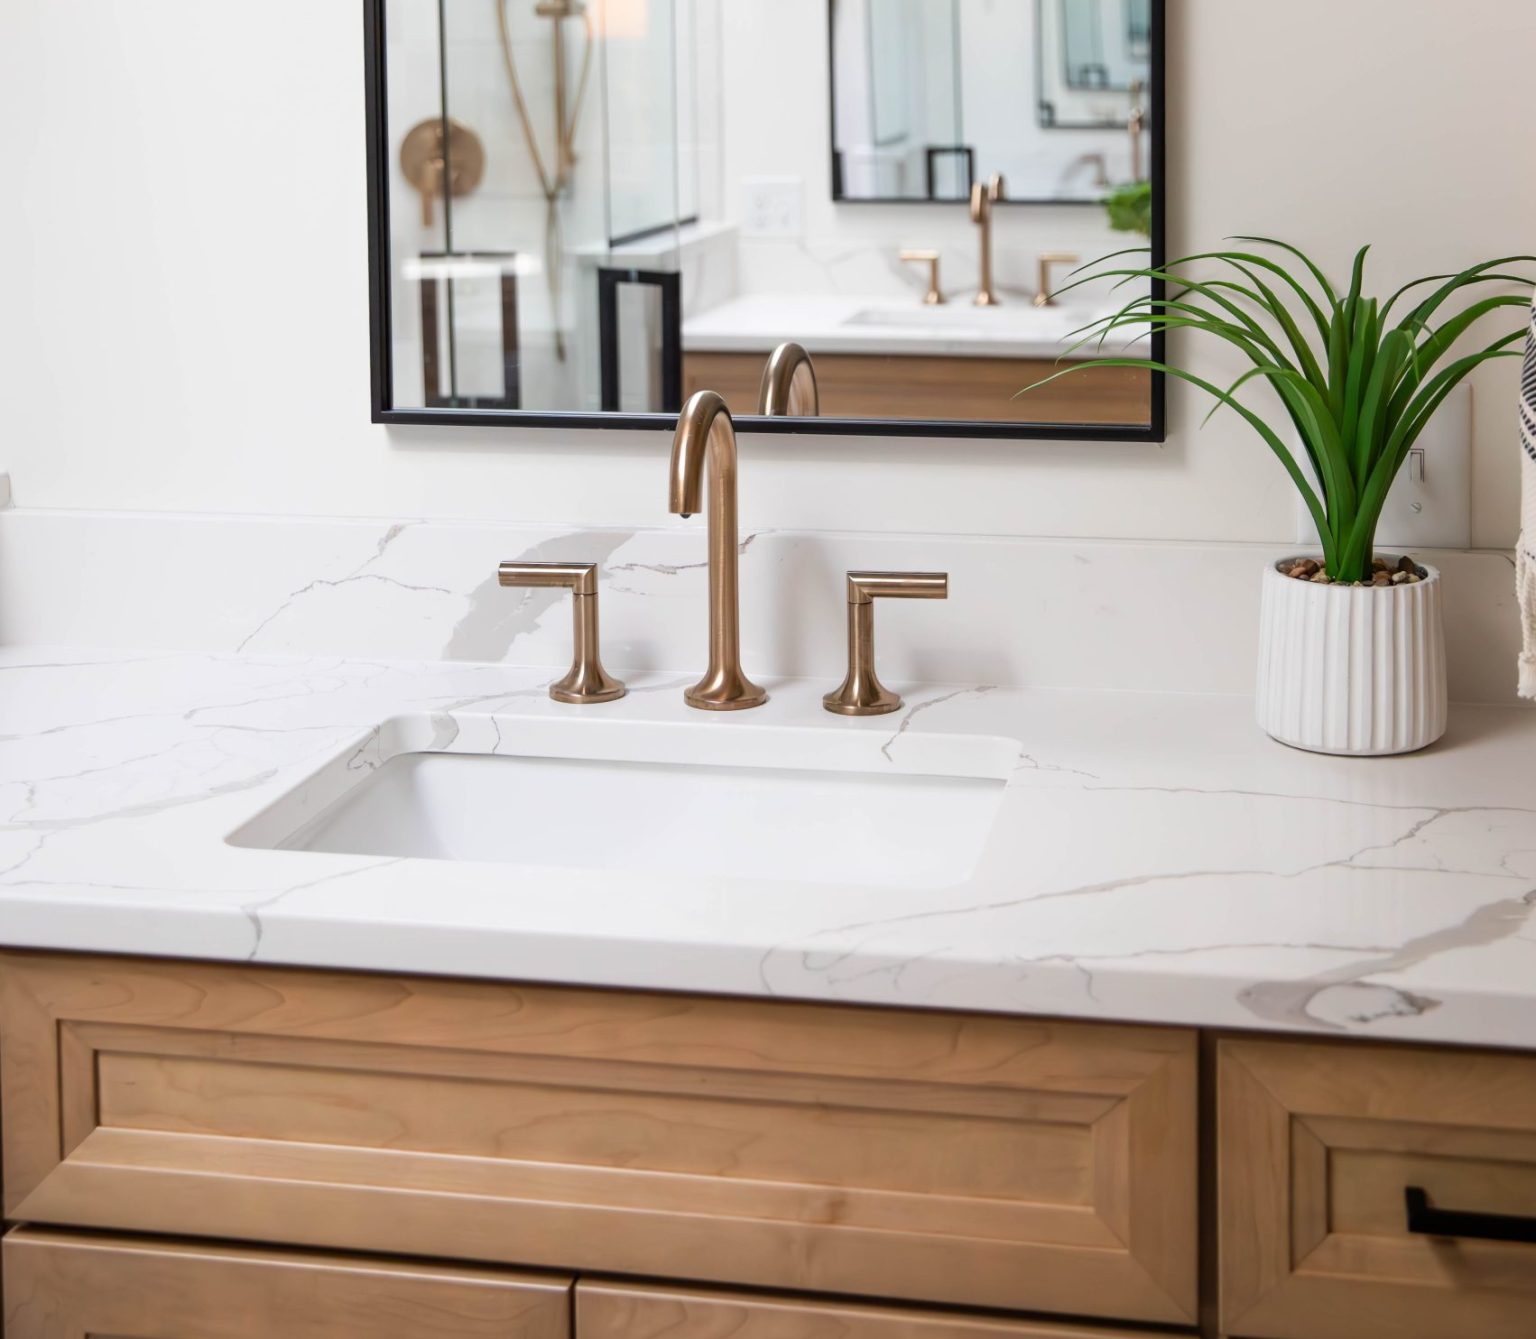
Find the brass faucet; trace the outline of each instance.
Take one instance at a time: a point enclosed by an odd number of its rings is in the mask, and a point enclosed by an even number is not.
[[[1052,291],[1052,267],[1058,264],[1076,264],[1080,262],[1080,256],[1074,253],[1059,251],[1049,251],[1040,253],[1038,258],[1037,277],[1037,290],[1033,300],[1033,305],[1038,308],[1045,308],[1054,305],[1054,297]]]
[[[992,246],[993,206],[1004,198],[1005,182],[1001,174],[994,174],[986,184],[976,182],[971,189],[970,217],[980,227],[980,288],[974,301],[977,306],[986,307],[999,305],[999,300],[993,288],[993,253]]]
[[[705,710],[727,711],[757,707],[767,701],[767,693],[748,679],[741,667],[739,628],[739,571],[737,479],[738,452],[732,417],[721,395],[706,389],[693,394],[680,415],[671,454],[670,511],[686,518],[701,511],[706,454],[709,468],[709,666],[703,678],[683,693],[687,704]]]
[[[760,390],[759,413],[764,416],[820,416],[819,391],[813,363],[807,351],[799,343],[787,342],[776,347],[766,367]]]

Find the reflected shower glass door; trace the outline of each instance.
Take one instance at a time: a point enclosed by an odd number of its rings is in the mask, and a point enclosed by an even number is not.
[[[616,369],[626,410],[663,409],[664,317],[678,320],[669,304],[620,290],[618,304],[608,300],[613,268],[676,275],[679,210],[677,56],[676,0],[388,0],[385,29],[390,53],[389,122],[395,152],[390,194],[393,253],[393,381],[397,405],[592,413],[604,407]],[[413,130],[419,138],[413,159],[404,141]],[[643,230],[644,255],[631,254]]]

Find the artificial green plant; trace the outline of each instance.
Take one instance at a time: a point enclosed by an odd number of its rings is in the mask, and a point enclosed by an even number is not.
[[[1294,481],[1318,530],[1326,573],[1336,582],[1369,582],[1376,529],[1391,485],[1430,418],[1454,388],[1484,361],[1520,355],[1511,346],[1524,338],[1525,325],[1472,352],[1452,355],[1461,338],[1500,309],[1530,306],[1531,280],[1503,267],[1536,262],[1531,256],[1506,257],[1406,284],[1384,302],[1364,294],[1367,246],[1356,253],[1348,291],[1339,293],[1316,263],[1295,246],[1268,238],[1241,236],[1227,240],[1267,249],[1216,251],[1183,257],[1160,266],[1103,268],[1133,251],[1120,252],[1087,266],[1060,292],[1112,277],[1117,289],[1131,283],[1165,284],[1167,296],[1143,295],[1081,329],[1070,353],[1124,330],[1205,332],[1238,349],[1252,365],[1227,389],[1163,361],[1126,357],[1094,358],[1055,374],[1046,381],[1092,366],[1148,367],[1193,384],[1216,399],[1208,419],[1225,406],[1235,410],[1258,432]],[[1236,397],[1245,384],[1265,380],[1281,400],[1318,484],[1315,488],[1285,440],[1264,417]],[[1488,284],[1518,285],[1525,291],[1478,297],[1442,316],[1448,302]],[[1415,291],[1435,287],[1394,322],[1389,318]],[[1190,277],[1189,268],[1215,266],[1215,277]]]

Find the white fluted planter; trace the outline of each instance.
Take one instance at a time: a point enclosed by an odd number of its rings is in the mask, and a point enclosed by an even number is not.
[[[1331,754],[1366,756],[1406,753],[1427,746],[1444,734],[1447,717],[1447,692],[1440,573],[1421,564],[1427,576],[1419,582],[1379,588],[1312,583],[1288,577],[1280,569],[1295,564],[1292,559],[1266,568],[1263,581],[1257,703],[1257,722],[1275,739],[1298,748]]]

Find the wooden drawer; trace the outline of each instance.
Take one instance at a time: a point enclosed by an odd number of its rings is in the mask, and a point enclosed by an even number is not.
[[[570,1280],[514,1275],[483,1270],[379,1262],[344,1257],[161,1243],[18,1229],[4,1241],[5,1336],[16,1339],[247,1339],[424,1339],[570,1339]]]
[[[10,1215],[39,1223],[250,1240],[1013,1309],[1182,1322],[1195,1314],[1195,1045],[1192,1033],[993,1018],[231,967],[12,954],[3,959],[4,1154]]]
[[[1219,1045],[1219,1145],[1222,1316],[1229,1333],[1254,1339],[1431,1339],[1529,1339],[1536,1331],[1536,1244],[1410,1232],[1405,1201],[1408,1187],[1421,1188],[1434,1208],[1536,1220],[1536,1059],[1480,1053],[1233,1040]],[[1521,1228],[1506,1221],[1468,1225],[1477,1231]]]
[[[1157,1339],[1158,1332],[1022,1321],[947,1313],[824,1302],[809,1298],[762,1297],[679,1288],[650,1288],[600,1282],[580,1282],[576,1290],[576,1330],[581,1339]]]

